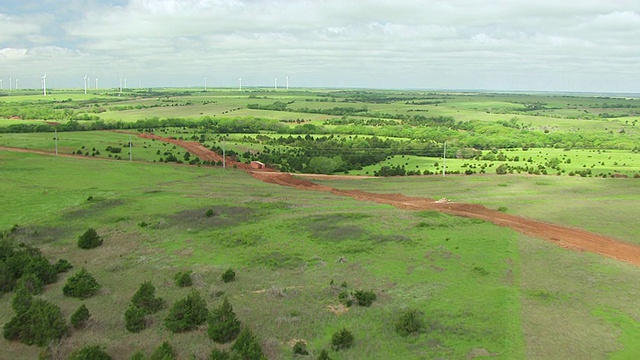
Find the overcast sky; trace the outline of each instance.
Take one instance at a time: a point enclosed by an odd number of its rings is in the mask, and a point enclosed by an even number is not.
[[[117,87],[121,76],[127,78],[128,87],[203,86],[206,76],[208,86],[237,86],[240,76],[244,86],[273,86],[276,78],[282,87],[289,75],[290,86],[448,89],[529,90],[602,92],[640,92],[640,0],[243,0],[0,0],[0,78],[6,91],[10,77],[19,79],[19,87],[39,88],[42,74],[47,73],[47,87],[83,87],[83,76],[88,75],[93,87],[98,76],[100,87]]]

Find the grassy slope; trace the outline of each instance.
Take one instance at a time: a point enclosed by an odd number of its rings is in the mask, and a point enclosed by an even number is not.
[[[185,334],[171,335],[161,325],[166,309],[153,318],[152,327],[137,335],[124,332],[123,314],[130,298],[142,280],[152,280],[161,296],[173,303],[188,292],[173,285],[172,277],[179,269],[194,269],[197,287],[206,298],[210,308],[219,304],[221,293],[229,296],[240,319],[255,330],[268,353],[275,358],[289,357],[291,338],[305,338],[314,352],[327,348],[331,334],[344,325],[353,330],[357,341],[353,349],[331,355],[335,358],[443,357],[463,358],[475,349],[485,349],[507,359],[523,357],[524,347],[520,329],[519,260],[515,233],[485,223],[430,213],[413,213],[316,192],[307,192],[261,183],[240,172],[191,167],[46,157],[0,152],[1,229],[17,223],[27,230],[21,238],[41,247],[52,260],[65,257],[77,266],[86,266],[104,286],[99,296],[84,301],[94,317],[87,329],[76,331],[56,349],[63,354],[86,343],[103,344],[114,357],[126,358],[139,348],[149,351],[167,338],[184,357],[191,353],[203,358],[213,346],[203,330]],[[371,308],[353,308],[340,317],[328,311],[328,305],[338,305],[336,290],[329,285],[332,279],[338,284],[346,281],[350,289],[374,289],[380,297]],[[431,331],[418,337],[400,338],[393,330],[393,321],[402,307],[419,307],[427,316]],[[68,273],[47,288],[43,296],[61,306],[67,317],[83,302],[62,297],[61,290]],[[74,245],[78,235],[91,225],[106,237],[105,244],[94,251],[81,251]],[[39,349],[1,340],[3,351],[13,359],[34,358]],[[9,295],[0,298],[0,324],[12,317]],[[222,284],[218,276],[230,265],[238,271],[237,282]],[[208,219],[202,215],[209,208],[214,208],[218,216]],[[142,221],[153,226],[144,228],[137,226]],[[336,262],[341,257],[348,259],[346,263]]]

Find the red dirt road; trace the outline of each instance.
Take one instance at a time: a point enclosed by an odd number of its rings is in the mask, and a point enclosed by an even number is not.
[[[348,196],[358,200],[387,204],[401,209],[412,210],[434,210],[453,215],[479,219],[491,222],[497,225],[510,228],[527,235],[547,240],[567,249],[592,252],[640,266],[640,246],[627,243],[604,236],[579,229],[565,227],[503,213],[496,210],[489,209],[481,205],[450,202],[437,202],[429,198],[411,197],[400,194],[381,194],[365,192],[357,190],[341,190],[321,185],[305,180],[297,179],[287,173],[263,173],[254,171],[250,174],[255,178],[266,182],[308,190],[327,191],[337,195]]]
[[[400,194],[381,194],[365,192],[357,190],[340,190],[297,178],[287,173],[251,169],[250,165],[226,159],[228,166],[235,166],[246,171],[253,177],[265,182],[307,190],[331,192],[336,195],[347,196],[359,200],[391,205],[400,209],[413,210],[434,210],[453,215],[479,219],[491,222],[497,225],[511,228],[524,234],[550,241],[564,248],[579,251],[586,251],[599,254],[635,265],[640,267],[640,246],[624,242],[601,235],[588,232],[580,229],[570,228],[507,214],[494,210],[489,209],[481,205],[450,202],[438,202],[428,198],[410,197]],[[220,161],[222,157],[197,142],[166,138],[151,134],[135,134],[139,137],[169,142],[181,147],[198,156],[201,160]],[[52,155],[47,152],[1,147],[0,150],[29,152]]]

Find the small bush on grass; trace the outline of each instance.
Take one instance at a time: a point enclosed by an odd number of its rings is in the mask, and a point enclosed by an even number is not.
[[[143,309],[134,305],[135,304],[130,304],[125,313],[125,326],[127,331],[135,333],[142,331],[146,328],[145,316],[147,312]]]
[[[147,282],[142,283],[137,291],[133,296],[130,302],[135,306],[144,310],[148,314],[153,314],[165,307],[165,301],[159,297],[155,297],[155,287],[148,280]]]
[[[78,273],[69,278],[63,288],[63,294],[66,296],[78,298],[83,299],[88,298],[96,294],[101,287],[92,275],[83,267]]]
[[[176,302],[165,319],[165,326],[171,331],[175,333],[189,331],[206,322],[207,320],[208,311],[205,302],[198,291],[194,290],[185,298]]]
[[[230,359],[230,355],[228,352],[214,348],[211,352],[209,358],[209,360],[228,360]]]
[[[187,287],[192,286],[193,282],[192,277],[192,271],[181,271],[176,274],[174,278],[177,286],[182,287]]]
[[[331,358],[330,358],[327,350],[325,349],[323,349],[320,353],[318,357],[318,360],[331,360]]]
[[[175,352],[172,346],[166,341],[156,348],[150,357],[150,360],[173,360],[177,359],[176,353]]]
[[[293,354],[296,355],[309,355],[309,353],[306,346],[306,343],[302,341],[298,341],[294,344],[293,349]]]
[[[141,350],[139,350],[130,357],[130,360],[144,360],[147,358],[145,353]]]
[[[377,298],[376,294],[372,291],[357,290],[353,294],[356,300],[358,305],[367,307],[371,306],[372,302]]]
[[[332,335],[331,343],[334,350],[338,351],[344,349],[350,348],[353,344],[354,340],[354,336],[350,331],[344,328],[338,331]]]
[[[69,356],[69,360],[110,360],[113,358],[109,354],[104,351],[100,346],[96,345],[90,345],[82,348],[78,350],[73,351]]]
[[[267,359],[265,355],[263,354],[261,345],[257,339],[248,328],[243,328],[238,337],[235,343],[231,346],[232,352],[232,358],[246,359],[257,360]]]
[[[398,334],[402,336],[406,336],[417,333],[423,330],[425,326],[422,313],[420,311],[413,309],[408,309],[403,312],[398,319],[395,324],[395,329]]]
[[[98,235],[95,229],[90,228],[78,238],[78,247],[82,249],[92,249],[100,246],[103,242],[102,238]]]
[[[73,327],[77,329],[83,327],[86,323],[90,317],[90,315],[89,311],[83,303],[72,315],[70,319],[70,321]]]
[[[231,341],[237,337],[240,332],[240,321],[237,319],[232,307],[227,298],[225,297],[222,304],[217,308],[212,311],[208,319],[209,324],[208,333],[209,337],[214,341],[218,343],[226,343]]]
[[[221,276],[221,280],[226,283],[230,282],[235,280],[236,273],[235,272],[232,268],[228,268]]]
[[[65,259],[60,259],[55,263],[54,267],[56,272],[58,273],[62,273],[66,272],[72,268],[74,267]]]
[[[3,337],[8,340],[18,340],[23,343],[29,345],[45,346],[54,341],[59,340],[63,337],[68,334],[68,329],[59,307],[44,300],[38,299],[34,299],[25,311],[24,307],[9,322],[4,325],[3,332]]]
[[[18,315],[25,313],[28,311],[33,301],[33,297],[31,293],[27,289],[23,288],[19,288],[12,299],[11,304],[13,309],[16,313]]]

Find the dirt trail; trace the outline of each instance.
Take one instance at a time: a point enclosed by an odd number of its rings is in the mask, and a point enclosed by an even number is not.
[[[331,192],[336,195],[346,196],[359,200],[391,205],[400,209],[413,210],[434,210],[453,215],[479,219],[491,222],[497,225],[511,228],[524,234],[550,241],[564,248],[580,251],[592,252],[640,266],[640,246],[623,242],[601,235],[574,228],[565,227],[507,214],[476,204],[434,201],[433,199],[406,196],[401,194],[381,194],[366,192],[358,190],[341,190],[297,178],[287,173],[281,173],[270,170],[263,170],[257,171],[246,164],[227,159],[228,166],[235,166],[246,171],[253,177],[265,182],[307,190]],[[134,134],[140,137],[169,142],[181,147],[198,156],[201,160],[218,161],[223,160],[221,156],[197,142],[180,140],[173,138],[166,138],[151,134]],[[4,147],[0,147],[0,150],[29,152],[52,155],[50,152]]]

